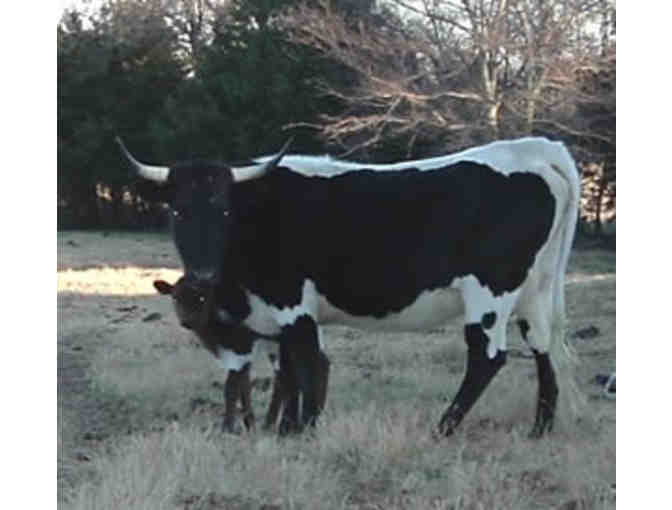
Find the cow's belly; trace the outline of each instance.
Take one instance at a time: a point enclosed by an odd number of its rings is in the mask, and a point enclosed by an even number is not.
[[[464,306],[460,291],[453,288],[445,288],[422,292],[412,304],[397,312],[391,312],[383,317],[378,317],[362,315],[353,315],[330,304],[324,296],[319,295],[319,302],[318,321],[322,324],[337,323],[363,329],[374,329],[392,331],[407,331],[432,329],[443,325],[450,320],[463,315],[464,311]]]

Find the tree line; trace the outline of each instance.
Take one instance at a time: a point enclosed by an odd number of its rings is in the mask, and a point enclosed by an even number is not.
[[[615,216],[615,1],[608,0],[108,0],[92,12],[74,9],[65,11],[57,27],[58,70],[58,228],[157,228],[166,220],[160,205],[143,198],[142,186],[132,179],[113,141],[120,134],[132,151],[144,161],[163,164],[200,156],[235,161],[276,151],[289,136],[294,136],[292,152],[332,154],[359,160],[381,162],[447,153],[501,138],[540,134],[566,142],[584,170],[583,218],[598,224]]]

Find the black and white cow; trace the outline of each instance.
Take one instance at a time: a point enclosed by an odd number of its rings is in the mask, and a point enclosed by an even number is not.
[[[466,373],[454,400],[441,417],[438,430],[445,435],[452,433],[506,360],[506,323],[515,312],[522,334],[535,353],[539,384],[536,417],[531,436],[539,436],[551,429],[559,390],[549,354],[552,339],[558,343],[564,314],[564,277],[578,213],[579,177],[573,160],[563,144],[540,138],[523,139],[497,142],[451,155],[386,165],[368,165],[319,157],[284,155],[287,144],[278,155],[235,166],[213,161],[191,161],[170,167],[146,165],[135,160],[118,139],[123,152],[141,177],[154,182],[158,193],[174,212],[174,241],[183,262],[186,280],[214,294],[218,315],[230,329],[219,356],[241,365],[250,355],[255,335],[275,336],[280,346],[281,370],[291,375],[292,394],[302,397],[301,409],[286,409],[283,419],[301,428],[319,415],[315,385],[321,323],[336,321],[366,328],[421,329],[434,327],[462,314],[468,351]]]

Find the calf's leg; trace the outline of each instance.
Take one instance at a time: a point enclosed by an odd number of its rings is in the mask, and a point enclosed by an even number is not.
[[[263,428],[269,429],[275,426],[279,413],[286,398],[286,394],[285,381],[283,381],[283,377],[279,369],[276,365],[275,356],[271,356],[271,361],[274,366],[274,375],[271,399]]]
[[[239,371],[230,370],[225,385],[225,414],[222,427],[225,432],[234,432],[237,412],[237,401],[241,400],[243,420],[246,427],[251,428],[254,422],[254,417],[251,404],[251,392],[250,369],[251,364],[248,363]]]
[[[254,427],[255,419],[252,406],[251,395],[252,387],[251,383],[250,370],[251,364],[247,364],[243,369],[244,373],[240,386],[239,398],[241,403],[241,412],[246,429],[250,430]]]

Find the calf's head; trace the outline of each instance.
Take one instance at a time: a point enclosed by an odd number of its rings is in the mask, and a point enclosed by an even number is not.
[[[178,319],[181,325],[187,329],[194,331],[204,347],[210,351],[215,357],[220,358],[221,350],[238,355],[249,356],[252,352],[254,343],[257,339],[278,340],[273,336],[256,332],[237,322],[223,319],[217,308],[217,300],[215,296],[215,288],[211,286],[205,289],[193,285],[182,276],[174,285],[162,280],[154,280],[153,285],[160,294],[171,296]]]
[[[213,290],[205,290],[189,285],[185,278],[181,276],[174,285],[162,280],[154,280],[153,285],[160,294],[172,296],[173,304],[179,321],[182,326],[188,329],[198,331],[207,328],[213,306],[213,301],[207,293]]]

